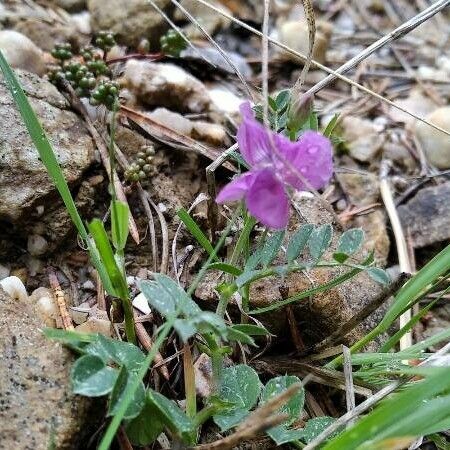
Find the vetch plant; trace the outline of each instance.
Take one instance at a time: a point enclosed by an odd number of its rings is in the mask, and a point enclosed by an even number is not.
[[[250,170],[232,181],[222,189],[217,198],[217,203],[222,203],[244,199],[249,212],[267,226],[274,229],[282,229],[287,226],[289,215],[289,200],[286,190],[289,186],[299,190],[319,189],[325,186],[329,181],[333,173],[332,150],[330,141],[318,132],[306,131],[297,142],[292,142],[283,135],[267,129],[255,119],[249,103],[245,103],[241,107],[243,122],[237,133],[237,139],[242,156],[249,166]]]

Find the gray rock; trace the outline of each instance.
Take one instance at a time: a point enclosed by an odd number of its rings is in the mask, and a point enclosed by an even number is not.
[[[172,64],[158,63],[131,59],[126,63],[124,75],[124,83],[128,88],[141,103],[148,106],[162,106],[183,112],[205,112],[209,108],[211,101],[208,91],[202,82],[181,68]]]
[[[25,35],[13,30],[2,30],[0,33],[0,48],[9,64],[14,68],[24,69],[42,76],[45,73],[46,69],[42,51]]]
[[[19,113],[3,79],[0,79],[0,121],[2,125],[0,132],[0,218],[16,224],[37,215],[40,207],[48,207],[50,198],[57,198],[56,190],[45,169],[23,123]],[[72,112],[65,109],[69,106],[63,96],[48,82],[32,74],[18,71],[19,78],[34,110],[42,124],[52,145],[65,177],[70,185],[78,184],[83,173],[92,163],[94,155],[93,143],[82,121]]]
[[[43,324],[30,309],[30,305],[10,298],[0,288],[0,356],[2,367],[0,371],[0,449],[46,450],[50,448],[61,450],[71,450],[82,448],[83,442],[94,425],[90,412],[92,405],[90,399],[73,395],[69,383],[69,373],[74,357],[58,344],[46,339],[40,330]]]
[[[406,232],[410,234],[414,247],[421,248],[439,242],[450,239],[450,205],[448,201],[450,194],[450,181],[439,185],[425,188],[421,190],[406,204],[399,207],[398,210],[402,224]]]
[[[440,169],[450,169],[450,140],[449,136],[434,128],[422,122],[417,121],[414,127],[414,133],[421,144],[428,162]],[[426,117],[426,120],[443,129],[450,132],[450,107],[448,106],[437,109]]]
[[[142,38],[148,38],[152,46],[159,46],[159,37],[167,30],[168,26],[162,16],[154,9],[150,3],[145,0],[127,0],[126,2],[119,0],[110,0],[106,4],[104,0],[88,0],[87,5],[91,15],[91,23],[94,31],[105,30],[110,30],[115,33],[119,42],[136,48]],[[171,9],[171,0],[155,0],[155,3],[166,12]]]

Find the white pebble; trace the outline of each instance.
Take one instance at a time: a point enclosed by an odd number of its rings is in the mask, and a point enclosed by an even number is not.
[[[5,292],[12,298],[16,300],[25,301],[29,298],[25,287],[22,281],[18,277],[14,276],[10,276],[0,280],[0,285]]]
[[[36,234],[28,236],[27,248],[29,253],[33,256],[40,256],[46,253],[46,252],[48,248],[48,243],[46,239],[39,235]]]
[[[141,312],[146,315],[151,313],[151,309],[150,308],[147,300],[143,293],[139,293],[134,299],[133,298],[132,305]]]

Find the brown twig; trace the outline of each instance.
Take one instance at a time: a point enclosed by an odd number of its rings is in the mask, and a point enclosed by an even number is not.
[[[49,267],[48,270],[48,275],[50,284],[53,291],[54,300],[58,307],[62,321],[63,327],[66,330],[74,330],[74,327],[66,305],[64,293],[60,285],[55,272],[53,268]]]

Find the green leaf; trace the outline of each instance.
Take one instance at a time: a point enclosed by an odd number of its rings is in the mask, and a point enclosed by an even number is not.
[[[289,88],[284,90],[281,90],[277,95],[275,100],[276,106],[276,108],[279,112],[284,110],[288,105],[290,101],[291,95]]]
[[[103,224],[101,220],[94,218],[88,226],[97,248],[100,255],[100,258],[105,268],[114,290],[111,294],[124,300],[128,299],[128,287],[124,275],[117,265],[112,248]]]
[[[278,446],[287,443],[300,440],[304,437],[304,429],[290,429],[282,425],[278,426],[274,427],[267,431],[267,433],[274,441]]]
[[[278,412],[281,413],[288,414],[288,419],[281,424],[266,431],[267,433],[279,446],[283,443],[298,439],[301,432],[301,430],[294,430],[290,431],[287,427],[297,420],[301,415],[304,403],[305,395],[304,390],[302,387],[296,394],[291,397],[287,403],[280,408]],[[277,396],[287,390],[292,384],[300,383],[300,379],[295,376],[286,376],[277,377],[270,380],[263,389],[260,403],[265,403],[275,396]],[[290,439],[289,441],[285,439]]]
[[[337,125],[339,119],[339,115],[340,114],[336,113],[327,125],[323,133],[324,136],[330,138],[333,132]]]
[[[48,328],[43,329],[43,334],[46,338],[55,340],[63,344],[77,352],[84,353],[86,346],[88,346],[90,342],[94,341],[98,335],[94,334],[85,333],[81,333],[74,331],[68,331],[60,329]]]
[[[380,268],[374,267],[367,269],[367,272],[370,277],[375,281],[379,283],[384,285],[388,285],[391,281],[390,277],[386,271]]]
[[[342,264],[349,258],[349,255],[348,255],[344,253],[334,253],[333,255],[333,259],[338,262]]]
[[[153,403],[148,400],[148,396],[145,396],[145,403],[143,408],[138,416],[132,420],[125,424],[126,433],[132,444],[140,446],[145,446],[154,442],[164,429],[164,424],[159,419],[158,412]]]
[[[253,336],[265,336],[270,334],[270,333],[265,327],[249,324],[234,324],[236,325],[231,325],[231,328],[247,334]]]
[[[91,355],[85,355],[78,359],[73,366],[71,370],[71,379],[74,393],[90,397],[96,397],[106,395],[112,390],[118,375],[118,371],[110,367],[107,367],[103,361],[99,357]]]
[[[261,389],[261,383],[255,370],[247,365],[242,364],[224,368],[222,372],[222,376],[220,384],[220,398],[225,401],[235,405],[227,412],[214,415],[213,418],[216,424],[220,426],[223,431],[234,426],[247,415],[249,410],[257,403]]]
[[[305,428],[303,430],[303,437],[301,438],[304,442],[308,444],[310,442],[323,432],[327,428],[333,423],[337,420],[332,417],[324,416],[320,417],[313,418],[307,421]],[[338,431],[329,437],[332,438],[340,432]]]
[[[223,319],[215,313],[208,311],[201,311],[185,319],[177,319],[174,323],[174,327],[184,342],[185,342],[196,333],[203,333],[212,332],[217,335],[219,335],[223,338],[227,338],[227,327]]]
[[[155,391],[148,389],[148,399],[151,405],[155,407],[158,413],[158,419],[168,427],[170,431],[180,437],[183,441],[185,443],[189,445],[194,445],[195,443],[196,432],[195,427],[192,421],[177,405],[174,401],[168,399],[164,396]]]
[[[120,403],[124,400],[124,393],[127,386],[133,383],[136,377],[136,374],[127,370],[125,366],[122,366],[110,396],[108,412],[108,416],[114,416],[120,407]],[[131,419],[138,416],[144,406],[145,400],[145,389],[144,385],[141,381],[138,388],[134,393],[132,400],[128,406],[123,419]]]
[[[311,255],[314,260],[317,261],[322,257],[323,253],[327,250],[331,243],[332,235],[332,227],[329,223],[318,227],[313,230],[308,241],[308,247]]]
[[[230,429],[240,424],[249,414],[249,410],[244,408],[237,408],[227,412],[222,412],[213,416],[214,421],[219,427],[222,433]]]
[[[182,208],[177,211],[178,216],[192,235],[202,247],[206,250],[209,255],[213,254],[214,249],[212,245],[206,236],[202,231],[194,220],[190,215],[186,209]],[[217,255],[214,259],[218,260]]]
[[[243,286],[251,280],[257,275],[261,273],[261,271],[259,270],[247,270],[249,271],[244,271],[240,276],[236,278],[236,284],[239,288]]]
[[[235,341],[254,346],[256,346],[256,344],[253,338],[247,334],[231,327],[227,327],[227,340],[230,341]]]
[[[275,111],[277,111],[277,105],[274,99],[270,96],[268,98],[268,103],[271,109]]]
[[[162,316],[167,317],[174,314],[179,306],[183,314],[187,316],[193,315],[202,312],[198,306],[186,293],[178,284],[166,275],[153,273],[154,280],[150,281],[141,281],[140,286],[141,292],[144,294],[148,301],[150,306],[157,310]]]
[[[123,251],[126,245],[127,240],[129,231],[128,225],[129,215],[129,210],[128,205],[124,202],[118,201],[116,200],[111,202],[111,226],[112,240],[113,244],[117,251]]]
[[[244,267],[244,271],[241,274],[244,272],[252,271],[252,270],[256,269],[261,262],[261,258],[262,260],[264,246],[262,246],[257,249],[250,255],[246,262]]]
[[[237,267],[230,264],[219,262],[217,263],[213,263],[208,266],[208,269],[212,269],[219,270],[226,273],[236,276],[238,276],[242,274],[242,270]]]
[[[267,267],[274,260],[278,253],[281,247],[284,237],[285,231],[283,230],[274,233],[268,238],[263,247],[261,258],[261,262],[264,267]]]
[[[290,240],[287,247],[287,259],[290,264],[301,254],[305,247],[309,239],[314,228],[313,224],[305,224],[300,226]]]
[[[351,255],[357,252],[360,248],[364,240],[364,231],[360,228],[354,228],[344,232],[340,238],[338,244],[337,253],[342,253],[347,255]]]
[[[84,352],[99,357],[107,364],[112,362],[120,366],[126,366],[129,371],[138,371],[145,360],[145,355],[138,347],[130,343],[115,339],[111,339],[99,334],[94,341],[84,348]]]

